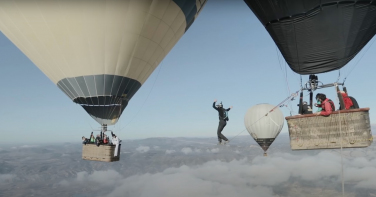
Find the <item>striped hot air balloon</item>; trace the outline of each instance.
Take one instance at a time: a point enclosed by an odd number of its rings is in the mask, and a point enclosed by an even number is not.
[[[80,105],[99,123],[103,125],[111,125],[116,123],[130,100],[163,59],[193,23],[205,4],[207,0],[0,0],[0,30],[9,39],[48,77],[74,102]]]

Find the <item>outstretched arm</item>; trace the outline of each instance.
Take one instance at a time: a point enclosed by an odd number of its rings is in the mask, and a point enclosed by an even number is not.
[[[232,106],[229,106],[231,107],[225,110],[228,111],[234,107]]]
[[[218,109],[215,105],[217,100],[215,99],[213,103],[213,108],[217,110]]]

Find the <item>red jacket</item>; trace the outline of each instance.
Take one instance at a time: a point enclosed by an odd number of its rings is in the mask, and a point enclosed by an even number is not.
[[[345,109],[350,109],[351,106],[353,106],[353,102],[352,101],[348,96],[346,93],[342,92],[341,92],[344,102],[345,106]]]
[[[332,112],[333,110],[330,103],[328,98],[326,98],[322,103],[321,105],[322,109],[321,113],[319,114],[325,116],[329,116]],[[333,105],[334,107],[334,102]]]

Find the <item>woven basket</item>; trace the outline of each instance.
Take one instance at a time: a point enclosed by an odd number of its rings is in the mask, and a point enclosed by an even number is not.
[[[82,159],[87,160],[99,161],[110,162],[119,161],[120,157],[120,149],[119,147],[118,156],[114,157],[115,145],[101,145],[98,147],[94,144],[85,144],[87,145],[83,145],[82,152]]]
[[[369,108],[360,108],[362,109],[343,110],[335,111],[328,117],[311,114],[286,117],[289,131],[291,149],[294,150],[323,149],[328,149],[341,148],[341,133],[342,135],[342,148],[368,147],[373,143],[373,138],[371,130],[369,115]]]

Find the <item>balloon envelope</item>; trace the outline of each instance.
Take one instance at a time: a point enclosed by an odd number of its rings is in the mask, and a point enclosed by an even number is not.
[[[267,104],[258,104],[248,109],[244,118],[245,127],[249,133],[261,147],[265,151],[266,151],[278,135],[282,129],[284,122],[284,118],[283,114],[278,107],[276,109],[274,105]],[[270,112],[274,108],[274,110]]]
[[[74,102],[81,105],[98,123],[111,125],[116,123],[129,101],[154,70],[187,30],[193,22],[206,1],[192,0],[181,1],[177,0],[71,0],[58,1],[53,0],[0,0],[0,30],[44,73]]]
[[[376,34],[376,1],[318,0],[275,0],[271,1],[267,0],[244,0],[265,27],[276,44],[292,70],[299,74],[314,74],[328,72],[334,70],[339,69],[348,63],[369,41]]]

